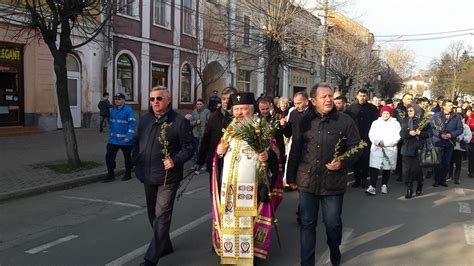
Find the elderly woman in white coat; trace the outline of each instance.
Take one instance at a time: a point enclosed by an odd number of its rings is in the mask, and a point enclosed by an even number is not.
[[[369,138],[372,143],[370,151],[369,171],[370,179],[370,185],[366,191],[370,195],[375,195],[378,175],[380,170],[382,170],[382,180],[381,193],[385,195],[388,191],[388,183],[391,170],[396,170],[397,156],[397,144],[401,138],[400,135],[401,128],[400,124],[396,119],[392,117],[393,109],[389,106],[383,106],[380,111],[380,117],[372,123],[369,133]]]

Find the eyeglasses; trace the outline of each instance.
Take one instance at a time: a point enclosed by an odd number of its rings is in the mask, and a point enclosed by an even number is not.
[[[160,96],[156,97],[151,97],[149,98],[150,102],[154,102],[155,100],[158,101],[162,101],[164,98]]]
[[[408,112],[415,112],[415,110],[408,110]]]

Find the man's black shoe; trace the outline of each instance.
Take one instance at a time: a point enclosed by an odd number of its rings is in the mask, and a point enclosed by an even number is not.
[[[174,250],[172,246],[170,246],[166,248],[165,249],[160,256],[161,257],[163,257],[170,254],[174,252]]]
[[[456,184],[460,184],[460,183],[459,179],[455,179],[454,183]]]
[[[331,264],[335,266],[340,265],[341,261],[341,254],[338,246],[336,247],[330,247],[330,258]]]
[[[101,181],[104,183],[106,183],[115,181],[115,178],[113,177],[107,177]]]
[[[444,187],[448,187],[448,185],[445,181],[444,183],[440,183],[440,185]]]
[[[158,264],[149,261],[145,259],[144,262],[140,263],[140,266],[155,266]]]
[[[434,182],[433,185],[433,187],[438,187],[439,185],[439,183],[438,182]]]
[[[131,179],[132,178],[130,174],[125,174],[121,179],[121,181],[126,181]]]

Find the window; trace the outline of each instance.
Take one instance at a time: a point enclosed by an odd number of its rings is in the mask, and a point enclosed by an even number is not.
[[[170,26],[171,9],[171,5],[170,0],[155,0],[154,13],[154,22],[155,24],[169,28]]]
[[[243,23],[243,40],[244,44],[250,44],[250,17],[248,16],[244,16]]]
[[[193,6],[193,0],[183,0],[183,32],[194,36],[195,20]]]
[[[169,66],[156,64],[152,63],[152,87],[159,86],[163,86],[167,88],[169,88],[168,79],[169,70]]]
[[[138,0],[118,0],[118,13],[129,16],[133,17],[137,17],[139,16],[138,11]]]
[[[191,69],[189,64],[184,64],[181,71],[181,75],[180,94],[180,103],[192,103],[192,99],[191,78]]]
[[[117,67],[116,88],[115,93],[123,93],[125,96],[127,101],[134,101],[134,87],[133,72],[134,74],[133,64],[131,58],[127,54],[123,54],[118,57],[117,63]]]
[[[237,88],[239,91],[248,92],[250,91],[251,71],[242,70],[238,70],[237,81]]]

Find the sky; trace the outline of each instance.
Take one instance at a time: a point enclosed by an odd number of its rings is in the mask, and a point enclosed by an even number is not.
[[[415,73],[420,69],[427,69],[433,58],[438,57],[446,50],[450,43],[459,40],[463,40],[472,47],[471,52],[474,52],[474,0],[356,0],[346,0],[346,5],[342,7],[341,13],[358,22],[367,28],[375,35],[376,45],[380,45],[381,49],[387,48],[394,44],[400,44],[413,51],[417,68],[416,67]],[[419,38],[436,37],[468,33],[472,33],[469,35],[445,39],[418,41],[398,41],[403,40]],[[471,31],[446,34],[419,36],[397,36],[408,34],[433,33],[460,30],[471,29]],[[393,37],[376,38],[380,35],[396,35]],[[397,41],[395,42],[384,42],[387,40]],[[329,0],[330,3],[335,0]]]

